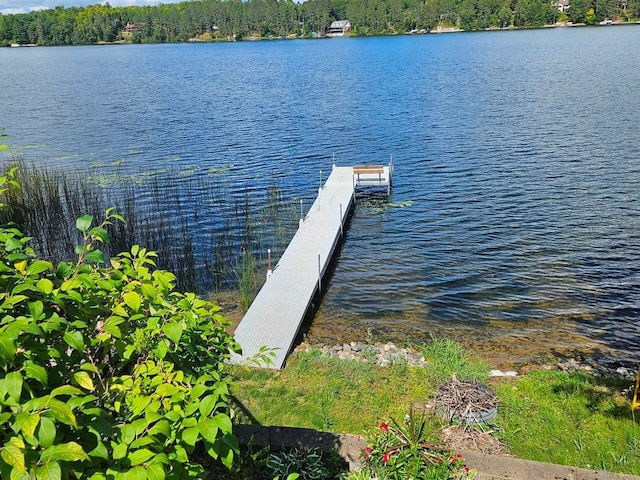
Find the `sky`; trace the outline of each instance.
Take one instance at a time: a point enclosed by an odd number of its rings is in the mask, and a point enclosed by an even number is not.
[[[6,14],[25,13],[36,10],[51,9],[61,5],[65,7],[82,6],[86,6],[105,2],[98,0],[0,0],[0,13]],[[145,0],[109,0],[110,6],[137,6],[156,5],[159,3],[174,3],[180,0]]]

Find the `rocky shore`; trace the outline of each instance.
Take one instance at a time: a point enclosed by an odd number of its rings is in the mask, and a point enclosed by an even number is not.
[[[321,356],[334,357],[345,360],[350,360],[374,363],[381,367],[404,364],[422,367],[427,367],[428,363],[419,350],[411,347],[398,346],[393,343],[380,343],[370,344],[354,342],[337,345],[315,345],[304,343],[295,348],[295,352],[303,352],[318,351]],[[575,371],[580,370],[598,375],[629,380],[634,379],[637,373],[635,369],[602,359],[583,357],[574,358],[565,358],[541,364],[527,365],[511,370],[499,370],[495,369],[490,371],[490,377],[515,377],[536,369],[556,369],[566,371]]]

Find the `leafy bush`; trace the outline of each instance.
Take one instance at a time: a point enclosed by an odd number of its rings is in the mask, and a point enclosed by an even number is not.
[[[108,241],[106,225],[123,219],[110,208],[103,222],[94,226],[92,216],[79,217],[76,226],[83,238],[75,261],[54,264],[36,257],[27,236],[12,226],[0,226],[0,447],[0,477],[14,480],[76,478],[97,479],[163,479],[194,478],[202,473],[202,466],[193,460],[194,449],[201,444],[210,456],[230,467],[239,445],[233,435],[228,400],[230,379],[225,368],[225,359],[240,348],[225,330],[229,323],[218,313],[220,308],[190,293],[182,294],[173,290],[175,275],[154,269],[155,254],[137,246],[112,258],[106,267],[98,244]],[[13,169],[0,179],[0,193],[17,186]]]

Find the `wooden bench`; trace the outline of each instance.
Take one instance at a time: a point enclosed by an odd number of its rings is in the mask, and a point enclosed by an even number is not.
[[[383,179],[382,176],[384,173],[384,165],[361,165],[359,166],[353,166],[353,174],[357,176],[357,181],[360,182],[360,175],[373,175],[378,174],[378,182],[382,183]]]

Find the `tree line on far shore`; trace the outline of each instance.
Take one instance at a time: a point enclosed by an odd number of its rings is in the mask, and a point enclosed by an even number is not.
[[[631,21],[640,17],[640,0],[572,0],[567,12],[560,12],[556,0],[308,0],[300,4],[290,0],[197,0],[182,3],[140,7],[112,7],[108,4],[67,8],[61,7],[22,14],[0,15],[0,45],[6,46],[14,44],[62,45],[122,42],[145,43],[182,42],[190,40],[241,40],[251,37],[270,38],[324,36],[333,20],[348,19],[351,25],[350,35],[381,35],[430,30],[440,26],[474,31],[495,28],[533,28],[560,22],[595,24],[605,19]]]

